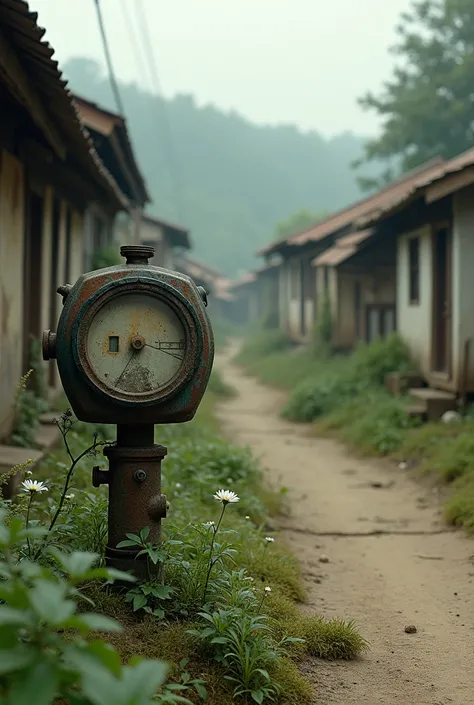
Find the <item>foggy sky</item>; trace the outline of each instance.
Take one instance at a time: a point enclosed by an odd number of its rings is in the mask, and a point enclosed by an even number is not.
[[[224,109],[234,109],[257,123],[294,123],[304,129],[316,129],[328,136],[348,129],[364,135],[376,132],[378,124],[375,115],[363,112],[355,100],[368,89],[376,91],[389,76],[395,59],[387,52],[395,37],[395,26],[400,14],[411,6],[411,0],[143,0],[157,60],[162,91],[167,97],[179,93],[192,93],[200,104],[212,103]],[[39,12],[39,24],[47,29],[46,38],[56,50],[56,58],[62,65],[70,57],[85,56],[104,62],[93,0],[30,0],[30,8]],[[149,87],[134,53],[123,10],[124,4],[133,18],[135,0],[101,0],[116,74],[125,81],[136,81],[145,87]]]

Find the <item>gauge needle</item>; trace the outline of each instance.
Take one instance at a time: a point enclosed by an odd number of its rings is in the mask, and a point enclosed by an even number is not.
[[[134,356],[136,351],[134,350],[133,349],[129,359],[126,364],[126,365],[121,374],[115,383],[115,386],[119,386],[118,385],[128,368]]]
[[[173,353],[169,350],[165,349],[145,343],[145,347],[146,346],[159,351],[163,353],[167,354],[175,358],[175,359],[182,360],[184,356]]]

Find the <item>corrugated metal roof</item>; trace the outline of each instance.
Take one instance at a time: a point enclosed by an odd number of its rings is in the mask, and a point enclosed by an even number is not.
[[[373,195],[346,208],[306,229],[302,232],[298,233],[283,241],[271,244],[265,249],[260,251],[259,255],[268,254],[279,249],[284,244],[296,246],[301,246],[311,242],[317,242],[334,233],[355,223],[365,215],[378,208],[382,208],[393,200],[404,196],[410,192],[422,175],[426,176],[437,173],[443,161],[442,159],[435,159],[407,174],[402,178]]]
[[[0,25],[2,32],[10,43],[24,71],[31,79],[53,124],[59,129],[69,149],[76,157],[84,168],[116,201],[120,207],[128,209],[130,203],[104,165],[97,153],[89,136],[82,126],[67,85],[58,66],[58,62],[52,59],[55,50],[46,42],[41,40],[46,31],[37,24],[38,14],[29,10],[28,3],[24,0],[0,0]]]
[[[419,177],[411,186],[410,190],[405,193],[402,193],[373,210],[359,219],[358,224],[361,227],[373,224],[379,219],[387,216],[409,201],[425,188],[431,185],[465,169],[474,167],[474,148],[465,152],[451,160],[441,163],[437,168]]]
[[[374,232],[371,228],[363,231],[357,231],[338,239],[334,245],[312,260],[313,266],[337,266],[351,257],[359,250],[358,245],[368,240]]]
[[[126,165],[130,173],[130,177],[134,180],[130,185],[130,190],[136,194],[136,200],[142,205],[151,201],[144,178],[137,163],[127,126],[126,120],[124,116],[108,111],[94,103],[74,94],[73,99],[83,125],[108,138],[112,136],[115,130]]]

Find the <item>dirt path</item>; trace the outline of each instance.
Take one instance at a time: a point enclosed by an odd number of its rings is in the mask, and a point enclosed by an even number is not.
[[[219,412],[224,432],[236,442],[250,446],[261,459],[271,479],[294,490],[292,516],[278,522],[284,537],[302,561],[311,609],[327,617],[337,616],[355,620],[371,645],[371,654],[356,662],[332,664],[316,661],[309,668],[318,692],[317,703],[344,705],[468,705],[474,701],[474,542],[443,527],[435,497],[421,497],[423,491],[400,470],[381,463],[356,459],[335,441],[310,437],[310,430],[281,420],[277,415],[284,398],[280,393],[262,386],[246,376],[233,365],[230,353],[216,361],[227,381],[240,391],[239,397],[222,405]],[[405,634],[405,625],[417,626],[417,634]],[[323,553],[329,558],[329,563],[319,562]]]

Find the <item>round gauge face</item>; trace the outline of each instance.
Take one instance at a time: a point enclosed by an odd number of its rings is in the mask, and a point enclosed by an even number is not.
[[[98,310],[91,322],[86,337],[86,352],[90,368],[95,376],[109,389],[127,395],[149,395],[159,391],[168,385],[179,372],[182,366],[186,352],[186,335],[184,326],[177,314],[167,303],[156,297],[145,293],[126,293],[111,299]]]

